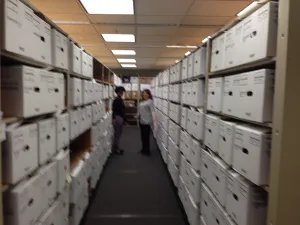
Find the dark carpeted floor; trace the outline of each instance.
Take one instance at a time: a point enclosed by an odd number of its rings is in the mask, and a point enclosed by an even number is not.
[[[83,223],[85,225],[186,225],[185,217],[183,214],[167,171],[161,159],[160,153],[156,149],[154,139],[151,144],[152,156],[148,157],[140,155],[139,151],[141,147],[139,129],[136,127],[125,127],[121,143],[121,147],[125,150],[124,156],[112,156],[109,161],[107,166],[104,171],[103,176],[99,184],[90,207]]]

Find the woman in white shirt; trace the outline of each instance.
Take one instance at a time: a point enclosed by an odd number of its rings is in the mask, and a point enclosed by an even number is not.
[[[140,130],[141,133],[142,147],[141,153],[146,155],[150,155],[150,141],[151,127],[153,123],[154,103],[153,103],[151,91],[149,89],[145,89],[144,91],[143,89],[142,96],[143,100],[141,102],[139,106],[139,114],[138,114]]]

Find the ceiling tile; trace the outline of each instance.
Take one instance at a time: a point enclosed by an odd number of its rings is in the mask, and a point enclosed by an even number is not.
[[[193,49],[181,49],[171,48],[168,48],[164,49],[164,50],[160,56],[160,57],[165,58],[169,58],[167,57],[174,58],[182,58],[186,52],[191,50]],[[171,59],[165,59],[167,60],[171,60]],[[174,59],[172,59],[173,60],[172,64],[174,61]],[[161,60],[163,60],[162,58]]]
[[[135,27],[133,26],[122,26],[104,25],[95,25],[95,26],[97,30],[100,34],[131,34],[135,34]]]
[[[124,24],[122,23],[129,24],[133,24],[135,21],[135,19],[133,15],[89,15],[90,18],[93,23],[108,23],[106,24],[113,23],[119,23]]]
[[[88,34],[95,34],[96,32],[95,27],[94,29],[93,25],[86,25],[78,24],[80,25],[70,24],[59,24],[59,27],[63,29],[63,30],[71,35],[74,34],[83,34],[81,33]]]
[[[138,54],[136,56],[137,58],[142,57],[158,57],[161,53],[164,50],[161,48],[136,48],[138,49],[134,49],[136,50],[136,54]]]
[[[136,15],[149,15],[153,16],[158,15],[185,15],[189,8],[193,0],[143,0],[140,0],[136,1]]]
[[[181,21],[183,17],[184,16],[137,16],[137,24],[179,24]]]
[[[67,21],[78,22],[89,22],[89,20],[87,16],[85,14],[81,13],[47,13],[48,18],[54,21],[64,21],[69,22]]]
[[[251,0],[242,1],[230,0],[211,0],[207,1],[195,1],[195,2],[189,11],[187,15],[191,15],[210,16],[234,16],[242,9],[248,5],[251,1]]]
[[[75,0],[30,0],[30,1],[33,5],[44,13],[46,14],[49,13],[67,13],[65,12],[72,13],[83,13],[84,15],[84,12],[79,3]]]
[[[139,44],[144,44],[159,45],[163,45],[163,46],[167,44],[169,39],[171,39],[172,36],[163,36],[147,35],[138,35],[136,39],[138,45]]]
[[[84,34],[75,34],[71,35],[72,38],[81,45],[83,46],[84,45],[96,45],[100,43],[103,43],[103,39],[97,34],[86,34],[82,33]]]
[[[138,27],[137,30],[137,34],[140,35],[154,35],[158,36],[165,35],[172,35],[176,32],[178,28],[176,27],[148,27],[144,26],[146,27]]]
[[[202,16],[185,16],[181,22],[181,24],[188,25],[223,25],[227,23],[233,17],[227,16],[223,16],[225,17],[219,16],[220,17]]]

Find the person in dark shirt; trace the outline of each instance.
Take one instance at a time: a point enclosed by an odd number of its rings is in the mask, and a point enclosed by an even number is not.
[[[124,153],[124,150],[120,149],[119,147],[119,143],[122,133],[124,120],[125,112],[125,106],[122,97],[125,91],[125,88],[121,86],[117,87],[116,86],[115,92],[117,95],[117,96],[114,100],[112,105],[113,117],[114,132],[113,149],[113,153],[118,154],[120,154],[119,155]]]

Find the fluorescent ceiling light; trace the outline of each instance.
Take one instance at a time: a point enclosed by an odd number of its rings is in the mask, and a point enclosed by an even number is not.
[[[134,11],[133,0],[80,0],[80,1],[86,10],[89,14],[108,14],[127,15],[134,15]]]
[[[136,60],[134,59],[124,59],[120,58],[120,60],[118,57],[117,61],[118,59],[118,62],[123,63],[136,63]]]
[[[258,3],[259,2],[255,1],[253,2],[237,14],[238,17],[242,16],[244,14],[254,8]]]
[[[102,36],[106,42],[135,42],[135,36],[132,34],[102,34]]]
[[[185,56],[187,56],[191,54],[191,52],[189,51],[185,53]]]
[[[197,46],[182,45],[168,45],[165,47],[170,48],[197,48]]]
[[[122,67],[132,68],[136,68],[137,66],[134,64],[121,64]]]
[[[206,37],[206,38],[202,40],[202,43],[206,43],[211,37],[210,36]]]
[[[111,50],[114,55],[136,55],[136,52],[133,50]]]

